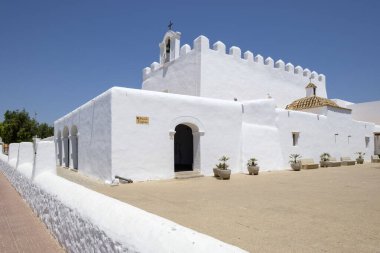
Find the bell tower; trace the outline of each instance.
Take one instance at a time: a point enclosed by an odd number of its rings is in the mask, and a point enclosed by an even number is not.
[[[179,57],[180,47],[180,40],[181,34],[182,33],[173,31],[172,28],[173,23],[171,21],[168,26],[168,31],[166,32],[162,41],[159,45],[160,49],[160,65],[164,65],[166,63],[174,60],[178,58]]]

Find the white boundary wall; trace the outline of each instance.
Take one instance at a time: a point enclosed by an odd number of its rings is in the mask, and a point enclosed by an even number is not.
[[[8,161],[10,165],[15,166],[17,165],[18,156],[19,148],[20,143],[11,143],[9,146],[8,157]]]
[[[227,244],[211,237],[197,232],[155,215],[114,199],[90,190],[55,175],[50,165],[55,163],[53,148],[54,143],[42,142],[38,144],[35,176],[33,181],[21,174],[12,166],[7,163],[7,157],[0,156],[0,171],[4,173],[13,185],[68,252],[100,252],[104,253],[115,252],[228,252],[245,252],[237,247]]]
[[[29,142],[21,142],[19,146],[18,159],[17,163],[16,170],[20,172],[26,177],[29,179],[33,178],[32,177],[34,159],[34,152],[33,143]]]

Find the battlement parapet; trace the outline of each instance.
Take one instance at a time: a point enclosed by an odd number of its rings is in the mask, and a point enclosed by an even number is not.
[[[263,56],[259,54],[255,55],[250,51],[246,51],[242,56],[242,52],[240,48],[235,46],[230,47],[228,53],[226,51],[226,46],[223,42],[219,41],[215,42],[210,49],[210,44],[209,39],[205,36],[201,35],[193,41],[193,48],[187,44],[183,45],[180,49],[180,58],[185,56],[192,51],[199,52],[203,52],[208,50],[212,50],[224,55],[232,57],[236,59],[241,59],[242,61],[251,62],[255,64],[265,65],[266,67],[284,71],[290,74],[298,75],[302,78],[310,78],[320,82],[325,82],[326,77],[322,74],[319,74],[315,71],[311,71],[307,68],[303,69],[300,65],[295,67],[292,63],[286,63],[280,59],[275,62],[271,57],[266,57],[265,61]],[[147,79],[151,74],[162,67],[159,63],[153,62],[150,67],[143,68],[143,80]]]

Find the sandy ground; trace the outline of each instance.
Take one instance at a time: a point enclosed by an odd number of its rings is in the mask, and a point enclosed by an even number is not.
[[[204,233],[252,252],[380,252],[380,164],[367,164],[361,165],[300,171],[262,172],[257,177],[244,174],[234,174],[228,182],[209,177],[181,180],[152,181],[111,187],[74,172],[62,168],[58,169],[59,175],[92,189],[166,218],[200,232]]]

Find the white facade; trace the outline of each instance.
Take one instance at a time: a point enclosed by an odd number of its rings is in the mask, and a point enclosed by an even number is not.
[[[58,165],[77,169],[85,174],[109,181],[118,176],[135,180],[167,179],[175,177],[175,171],[186,170],[196,170],[205,175],[212,175],[212,170],[220,157],[226,155],[230,157],[229,164],[233,173],[245,171],[247,160],[252,157],[258,158],[261,170],[280,170],[289,168],[288,158],[291,153],[300,153],[303,157],[318,160],[321,153],[328,152],[338,159],[342,156],[356,157],[355,152],[365,152],[367,161],[375,151],[375,134],[380,132],[380,126],[370,122],[361,122],[353,120],[349,111],[337,108],[321,107],[305,112],[293,111],[282,109],[294,100],[305,97],[306,92],[305,87],[310,80],[318,87],[316,96],[327,98],[325,82],[325,76],[279,61],[275,63],[269,57],[264,61],[261,56],[246,52],[242,59],[239,47],[232,47],[229,54],[225,54],[225,45],[218,41],[210,50],[208,38],[201,36],[197,38],[192,49],[187,45],[180,47],[180,34],[169,30],[160,44],[160,63],[153,63],[150,68],[143,69],[143,90],[114,87],[55,122],[55,134]],[[297,144],[291,138],[297,133]]]
[[[179,58],[175,60],[162,64],[154,63],[143,70],[143,80],[142,89],[181,94],[231,100],[248,100],[268,98],[269,96],[275,99],[277,106],[284,108],[288,104],[295,100],[305,95],[305,86],[310,80],[318,86],[318,96],[327,97],[325,82],[325,76],[314,71],[312,72],[299,66],[295,67],[290,63],[285,64],[282,60],[274,61],[269,57],[265,59],[260,55],[255,56],[249,51],[245,52],[242,57],[240,48],[232,46],[226,54],[226,47],[222,42],[218,41],[210,48],[209,41],[207,37],[201,36],[194,40],[192,50],[188,44],[182,46]]]

